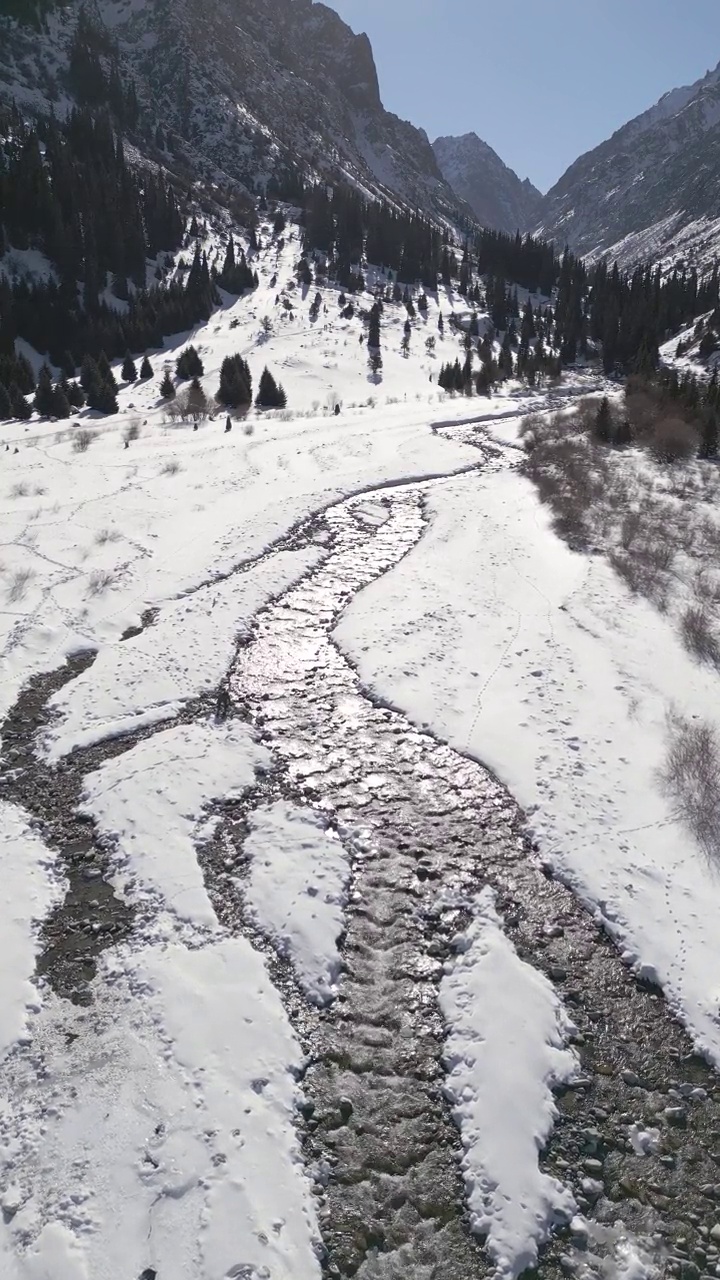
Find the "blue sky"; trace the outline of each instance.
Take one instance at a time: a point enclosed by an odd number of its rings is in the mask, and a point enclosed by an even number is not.
[[[571,162],[674,87],[693,82],[720,62],[720,0],[515,0],[510,5],[488,0],[330,0],[331,5],[357,31],[366,30],[373,43],[384,106],[437,136],[475,131],[490,144],[513,169],[546,191]]]

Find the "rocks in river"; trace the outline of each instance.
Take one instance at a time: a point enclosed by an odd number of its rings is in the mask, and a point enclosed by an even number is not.
[[[664,1108],[663,1115],[669,1124],[678,1127],[684,1127],[687,1122],[687,1108],[680,1106],[669,1106]]]
[[[710,1230],[709,1235],[710,1239],[717,1244],[720,1244],[720,1223],[716,1223]],[[717,1193],[718,1189],[716,1186],[713,1190]]]
[[[595,1179],[589,1178],[583,1178],[580,1185],[584,1196],[591,1203],[599,1199],[604,1194],[604,1187],[603,1183]]]
[[[347,1124],[354,1112],[354,1107],[352,1101],[348,1098],[344,1097],[339,1100],[339,1109],[342,1120],[344,1124]]]

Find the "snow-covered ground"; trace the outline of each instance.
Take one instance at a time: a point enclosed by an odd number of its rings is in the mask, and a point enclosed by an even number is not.
[[[73,650],[97,649],[96,663],[54,697],[56,718],[39,748],[56,763],[72,750],[144,726],[157,732],[85,777],[84,804],[102,833],[112,837],[115,890],[140,910],[133,940],[104,954],[89,1010],[70,1007],[33,981],[37,928],[61,890],[54,859],[18,809],[3,806],[0,848],[6,889],[0,1019],[0,1268],[13,1280],[163,1280],[303,1280],[320,1275],[313,1199],[293,1128],[302,1056],[261,953],[219,926],[194,848],[212,831],[211,804],[250,789],[270,758],[244,725],[167,725],[192,699],[215,690],[259,607],[296,581],[323,552],[290,550],[282,541],[300,520],[343,496],[401,480],[464,473],[427,495],[430,527],[415,551],[350,606],[336,633],[370,685],[453,745],[491,764],[527,809],[543,853],[607,922],[633,962],[659,979],[702,1047],[720,1063],[720,966],[713,928],[720,892],[707,864],[675,821],[657,782],[668,705],[705,717],[714,700],[711,677],[691,664],[666,622],[630,596],[602,561],[575,555],[555,538],[529,484],[512,471],[518,414],[547,403],[547,392],[511,388],[487,402],[447,398],[429,378],[460,349],[456,336],[438,334],[437,315],[466,307],[449,293],[415,321],[409,359],[400,354],[405,309],[384,309],[382,382],[369,375],[360,319],[340,320],[336,292],[325,288],[317,322],[293,279],[299,244],[290,238],[282,251],[262,250],[259,291],[224,308],[191,335],[205,363],[205,387],[214,392],[223,356],[239,351],[249,360],[256,385],[265,363],[285,385],[290,407],[283,415],[252,412],[225,434],[223,418],[193,427],[166,423],[154,381],[121,388],[118,417],[84,422],[98,433],[86,451],[75,452],[69,424],[0,424],[0,641],[3,663],[0,715],[32,674],[55,669]],[[538,1171],[537,1151],[552,1122],[551,1082],[571,1067],[562,1012],[550,988],[514,955],[489,902],[479,902],[473,925],[443,983],[451,1092],[456,1089],[470,1205],[506,1275],[532,1256],[551,1216],[571,1210],[567,1192]],[[322,1003],[335,995],[351,852],[308,811],[268,804],[251,816],[244,894],[257,924],[291,962],[308,997]],[[526,1105],[521,1118],[486,1090],[509,1041],[489,995],[499,981],[532,1018],[514,1027]],[[463,474],[481,460],[478,451],[430,427],[476,414],[505,453],[506,470]],[[121,635],[152,606],[154,624],[124,642]],[[498,1124],[519,1162],[502,1161]],[[141,434],[125,449],[124,432],[135,421]],[[189,336],[167,344],[172,360]]]

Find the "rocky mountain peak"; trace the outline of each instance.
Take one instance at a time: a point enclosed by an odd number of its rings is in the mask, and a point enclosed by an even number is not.
[[[473,131],[460,136],[439,137],[434,141],[433,148],[442,174],[458,194],[470,205],[478,219],[483,225],[510,233],[527,228],[537,216],[540,208],[541,194],[527,178],[523,182],[501,159],[493,149]]]

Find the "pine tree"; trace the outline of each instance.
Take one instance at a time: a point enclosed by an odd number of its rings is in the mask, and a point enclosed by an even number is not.
[[[13,417],[13,408],[8,389],[0,381],[0,420],[7,420]]]
[[[84,405],[86,397],[82,387],[78,381],[73,381],[68,383],[65,393],[67,397],[69,405],[73,408],[80,410]]]
[[[197,350],[192,344],[181,353],[176,362],[176,373],[178,378],[183,379],[190,379],[203,376],[204,372],[204,366]]]
[[[40,370],[34,401],[34,408],[41,417],[48,418],[54,416],[54,400],[51,373],[49,366],[45,363]]]
[[[62,420],[70,417],[71,407],[64,387],[62,382],[58,382],[52,390],[52,416]]]
[[[23,421],[28,420],[32,414],[32,408],[23,394],[17,383],[12,383],[9,388],[9,394],[12,407],[13,417]]]
[[[147,380],[153,377],[153,371],[151,363],[147,355],[144,355],[140,371],[140,378],[143,380]]]
[[[266,366],[261,376],[255,403],[257,407],[270,408],[284,408],[286,404],[286,395],[281,385],[278,384]]]
[[[117,383],[113,373],[107,356],[105,352],[101,350],[97,363],[98,370],[102,383],[112,388],[113,392],[117,392]]]
[[[252,402],[252,380],[249,367],[240,354],[224,358],[221,368],[218,398],[221,403],[229,407],[238,407],[249,406]]]
[[[594,435],[601,443],[608,444],[612,441],[612,416],[609,401],[607,396],[603,396],[597,411],[594,427]]]
[[[381,344],[380,329],[380,304],[376,301],[371,309],[369,317],[368,344],[369,348],[378,350]]]
[[[122,377],[125,382],[135,382],[138,376],[136,366],[132,357],[131,352],[127,349],[122,367]]]
[[[208,407],[208,401],[198,377],[194,377],[187,392],[187,409],[189,414],[194,417],[202,417],[206,415]]]
[[[100,380],[100,376],[97,364],[91,356],[87,355],[83,360],[81,367],[80,378],[80,384],[87,394],[91,384]]]
[[[379,349],[369,351],[368,363],[375,382],[380,381],[380,376],[383,366],[383,361],[381,353]]]
[[[713,410],[709,409],[703,414],[701,441],[699,456],[704,459],[716,458],[718,454],[718,416]]]
[[[160,395],[163,399],[170,400],[175,398],[176,393],[174,384],[171,376],[169,370],[165,372],[165,374],[160,386]]]

